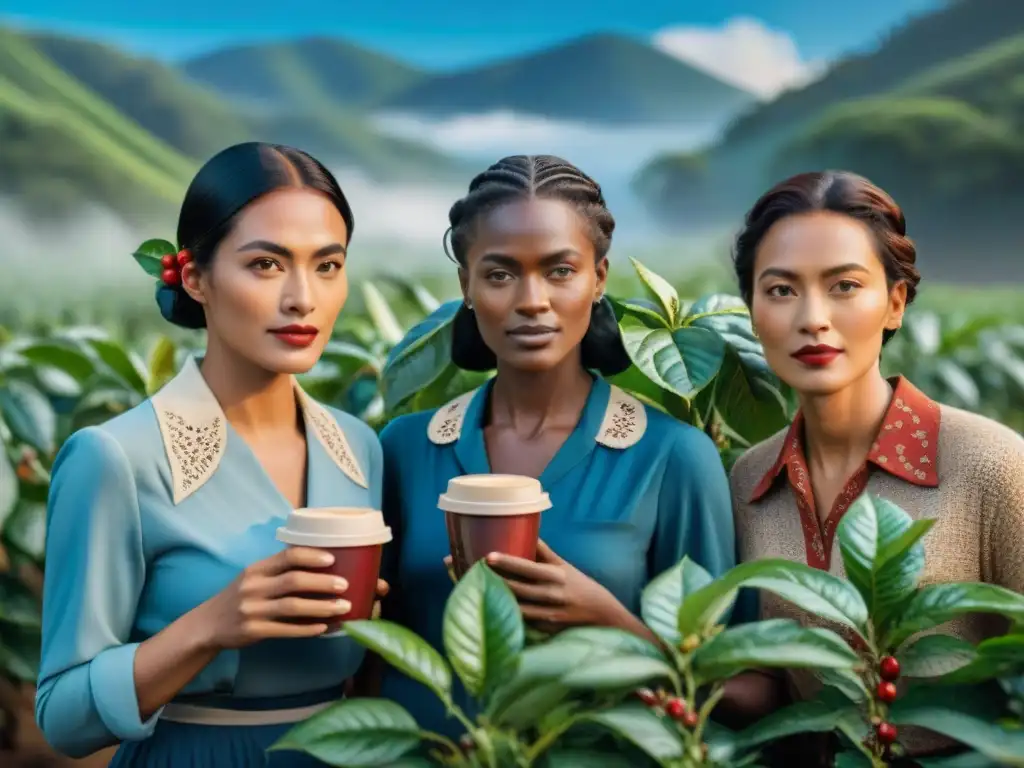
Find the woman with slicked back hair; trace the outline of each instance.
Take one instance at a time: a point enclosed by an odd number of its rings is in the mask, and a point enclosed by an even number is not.
[[[450,549],[443,516],[437,509],[438,497],[455,476],[485,472],[537,477],[554,505],[542,514],[536,561],[495,554],[487,559],[517,596],[527,623],[545,632],[576,625],[607,625],[651,637],[638,617],[640,592],[651,579],[688,555],[716,575],[734,565],[735,546],[726,475],[713,442],[702,432],[648,407],[604,380],[630,366],[611,306],[604,295],[614,220],[597,183],[568,162],[552,156],[514,156],[503,159],[476,177],[450,212],[451,256],[456,263],[464,300],[455,320],[451,357],[461,369],[497,372],[488,383],[435,411],[402,416],[381,433],[388,476],[383,510],[396,538],[385,563],[385,579],[394,586],[384,606],[386,616],[411,628],[440,650],[443,609],[453,585],[445,564]],[[390,669],[383,679],[383,694],[405,705],[425,728],[457,737],[458,726],[427,689]],[[458,703],[469,706],[463,690],[457,689]]]
[[[380,507],[382,454],[374,431],[356,418],[313,401],[293,378],[316,364],[347,297],[346,256],[353,229],[353,214],[334,176],[308,153],[275,144],[247,143],[225,149],[202,166],[186,193],[178,224],[179,253],[166,255],[156,298],[164,318],[183,327],[207,329],[207,350],[148,400],[109,422],[74,432],[55,459],[48,503],[42,654],[36,702],[36,718],[48,742],[63,754],[79,758],[120,742],[111,765],[204,768],[296,768],[321,764],[296,752],[264,752],[288,728],[339,698],[363,659],[360,647],[347,638],[325,634],[328,623],[350,611],[346,584],[321,570],[333,560],[324,550],[284,546],[274,534],[295,507]]]
[[[796,392],[801,409],[790,427],[749,450],[734,466],[731,477],[741,560],[786,557],[843,577],[843,561],[836,553],[835,532],[846,511],[863,492],[889,499],[917,519],[934,519],[936,524],[923,541],[927,559],[922,583],[982,581],[1024,592],[1024,552],[1020,545],[1024,521],[1024,440],[1013,431],[987,418],[935,402],[902,376],[886,379],[879,368],[883,347],[902,325],[905,308],[914,299],[920,278],[914,246],[899,206],[881,189],[859,176],[842,171],[796,175],[768,191],[751,209],[735,246],[735,270],[770,367]],[[812,675],[796,671],[775,680],[760,672],[735,682],[732,694],[746,693],[747,703],[780,701],[767,691],[813,699],[821,688]],[[1002,622],[978,616],[952,621],[949,631],[974,644],[1006,629]],[[763,593],[760,618],[811,618],[790,604]],[[914,756],[945,746],[937,738],[909,730],[899,738]]]

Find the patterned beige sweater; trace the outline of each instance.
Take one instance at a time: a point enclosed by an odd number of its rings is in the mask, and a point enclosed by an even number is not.
[[[870,472],[865,492],[891,500],[915,519],[934,518],[937,522],[924,540],[926,563],[921,584],[961,581],[982,581],[1024,592],[1024,438],[994,421],[959,409],[939,405],[940,423],[936,465],[938,480],[936,488],[916,485],[874,467]],[[793,491],[782,477],[759,501],[751,502],[751,496],[778,460],[789,431],[783,431],[747,451],[734,466],[731,475],[740,559],[783,558],[807,563],[804,532]],[[974,643],[1005,631],[1005,623],[990,616],[971,616],[952,621],[939,629]],[[810,615],[771,594],[761,592],[761,618],[793,618],[809,623]],[[813,674],[792,670],[786,674],[795,697],[799,700],[815,697],[820,687]],[[951,745],[949,741],[907,730],[902,741],[914,755]],[[828,568],[833,575],[846,576],[837,543]]]

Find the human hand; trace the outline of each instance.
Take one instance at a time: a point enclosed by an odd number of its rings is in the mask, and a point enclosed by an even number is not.
[[[375,590],[375,594],[378,599],[374,601],[372,611],[372,618],[376,619],[380,618],[381,612],[381,600],[386,597],[390,590],[390,585],[383,579],[378,578]]]
[[[330,553],[318,549],[303,547],[289,547],[276,554],[249,566],[226,588],[196,609],[202,614],[200,624],[208,635],[210,644],[219,649],[237,649],[268,638],[291,638],[314,637],[326,632],[328,622],[351,611],[351,602],[339,597],[348,589],[348,582],[341,577],[311,571],[332,565],[334,558]]]
[[[500,553],[490,553],[485,561],[501,575],[519,601],[524,619],[547,631],[555,632],[568,626],[583,625],[614,625],[613,616],[625,609],[609,591],[558,556],[545,542],[539,541],[536,562]]]

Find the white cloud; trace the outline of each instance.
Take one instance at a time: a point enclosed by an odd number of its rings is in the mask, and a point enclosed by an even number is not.
[[[720,27],[680,26],[666,28],[655,34],[652,43],[662,51],[701,68],[723,80],[744,88],[769,100],[783,90],[803,85],[819,76],[823,71],[825,62],[804,60],[791,36],[783,31],[768,28],[759,20],[747,17],[734,17]]]
[[[682,128],[677,126],[612,126],[592,123],[555,120],[539,116],[517,114],[509,111],[494,112],[443,118],[433,118],[412,114],[380,114],[375,121],[380,130],[393,135],[425,142],[445,152],[476,161],[489,163],[509,154],[554,154],[565,158],[595,176],[632,172],[652,156],[668,150],[684,150],[712,139],[721,126],[712,123],[702,126]]]

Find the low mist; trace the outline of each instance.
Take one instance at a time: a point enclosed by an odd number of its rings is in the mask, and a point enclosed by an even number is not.
[[[641,164],[662,151],[695,147],[713,135],[714,126],[686,129],[642,127],[606,128],[498,113],[439,120],[403,115],[378,116],[378,128],[392,135],[413,138],[479,165],[480,170],[507,154],[559,154],[598,180],[617,222],[613,254],[644,252],[644,260],[657,268],[658,262],[671,264],[674,270],[712,254],[705,243],[681,243],[677,237],[668,241],[629,188],[630,179]],[[130,256],[141,241],[152,238],[174,239],[176,220],[128,223],[112,212],[85,203],[78,213],[58,223],[39,224],[26,217],[12,198],[0,199],[0,311],[51,315],[95,302],[148,306],[152,301],[151,282]],[[412,276],[440,275],[451,269],[441,246],[451,204],[467,191],[460,184],[378,183],[356,168],[333,167],[355,210],[356,227],[349,265],[353,276],[384,269]]]

